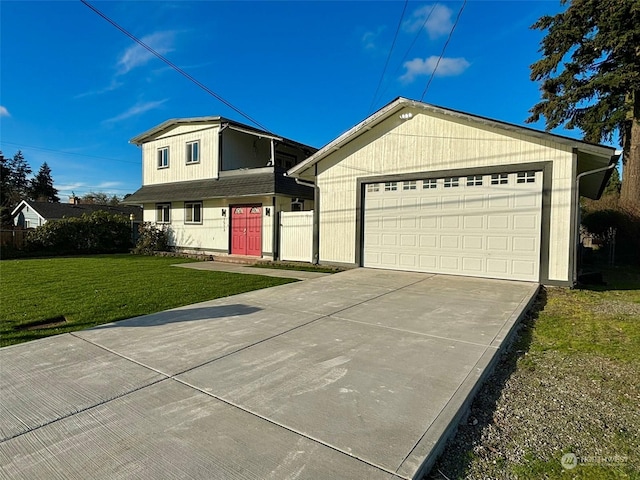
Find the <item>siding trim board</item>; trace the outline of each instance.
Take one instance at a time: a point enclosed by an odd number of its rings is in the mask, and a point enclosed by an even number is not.
[[[355,236],[356,240],[355,249],[355,266],[363,266],[365,233],[364,228],[364,204],[367,185],[373,183],[396,182],[419,180],[424,178],[463,177],[478,175],[487,175],[499,173],[514,173],[524,171],[542,171],[543,182],[542,187],[541,227],[539,269],[539,283],[548,284],[552,283],[566,286],[571,284],[571,275],[568,281],[550,281],[549,276],[550,235],[551,215],[551,200],[553,165],[550,161],[504,165],[499,165],[487,167],[475,167],[463,169],[453,169],[415,172],[399,174],[357,177]],[[572,257],[570,257],[570,270],[572,267]]]

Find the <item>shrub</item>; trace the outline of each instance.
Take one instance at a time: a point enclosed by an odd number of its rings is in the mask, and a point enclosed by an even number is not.
[[[154,223],[146,222],[139,226],[139,238],[133,252],[137,254],[149,255],[159,251],[170,251],[169,238],[169,233],[165,225],[159,228]]]
[[[66,218],[48,222],[29,233],[27,237],[25,247],[27,251],[51,254],[90,253],[108,253],[125,252],[131,247],[131,233],[128,219],[124,215],[110,213],[105,211],[95,211],[89,215],[85,214],[78,218]]]

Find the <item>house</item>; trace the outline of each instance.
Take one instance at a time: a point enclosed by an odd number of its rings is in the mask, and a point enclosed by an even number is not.
[[[142,187],[124,201],[125,203],[143,205],[144,221],[167,227],[170,244],[180,251],[241,255],[276,259],[278,251],[278,216],[280,212],[313,209],[313,188],[284,175],[287,170],[315,153],[318,149],[218,116],[168,120],[132,139],[132,143],[142,148]]]
[[[133,222],[138,223],[142,220],[142,209],[136,206],[122,205],[113,206],[109,205],[85,204],[79,203],[76,197],[70,197],[70,203],[60,203],[40,202],[24,200],[19,203],[12,212],[13,224],[22,228],[34,228],[42,225],[49,221],[65,218],[81,217],[84,214],[90,214],[96,211],[106,211],[110,213],[123,215],[129,220],[133,214]]]
[[[579,196],[599,198],[617,158],[614,149],[402,98],[397,98],[291,169],[287,174],[316,184],[315,210],[317,230],[314,239],[314,249],[320,263],[531,281],[551,285],[572,285],[576,278],[579,225]]]

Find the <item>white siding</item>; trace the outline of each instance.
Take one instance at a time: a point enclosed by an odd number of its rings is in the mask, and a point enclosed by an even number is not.
[[[214,178],[218,178],[218,135],[219,125],[207,126],[198,126],[181,126],[174,128],[157,138],[142,145],[143,169],[143,185]],[[199,141],[200,159],[199,163],[191,164],[186,164],[187,142]],[[165,168],[158,168],[157,161],[158,148],[169,147],[169,166]]]
[[[358,177],[444,170],[451,170],[535,162],[553,161],[549,268],[550,280],[566,281],[570,238],[569,238],[573,158],[570,147],[536,139],[490,127],[480,127],[474,123],[414,110],[412,119],[404,121],[394,115],[352,141],[318,164],[318,184],[320,188],[320,260],[326,262],[355,263],[357,181]]]

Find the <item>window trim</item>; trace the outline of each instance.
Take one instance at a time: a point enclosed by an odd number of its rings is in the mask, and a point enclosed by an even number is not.
[[[186,158],[185,162],[187,165],[198,164],[200,163],[200,140],[196,140],[192,141],[186,142]],[[193,153],[194,147],[195,145],[196,156],[196,160],[193,160]]]
[[[203,225],[203,201],[184,201],[184,224],[191,225]],[[194,206],[199,206],[199,217],[200,217],[198,221],[194,220],[188,220],[187,217],[187,213],[190,209],[192,219],[194,218]]]
[[[162,169],[169,168],[169,148],[170,147],[166,146],[165,147],[161,147],[157,149],[157,153],[156,164],[158,169]],[[162,152],[166,152],[165,156],[164,154],[163,156]]]
[[[157,203],[155,208],[156,212],[156,222],[154,223],[161,224],[171,224],[171,203]],[[160,215],[160,211],[165,212],[166,210],[168,218],[165,221],[164,214]]]

